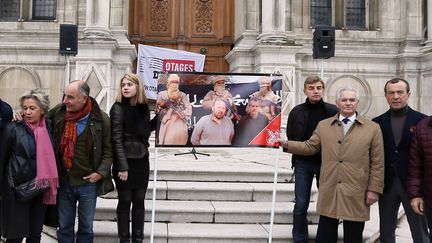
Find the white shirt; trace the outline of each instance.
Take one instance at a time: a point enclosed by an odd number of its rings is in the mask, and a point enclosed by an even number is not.
[[[349,117],[345,117],[339,114],[339,121],[341,121],[344,131],[344,135],[346,134],[351,126],[354,122],[356,118],[356,113],[355,113]],[[350,119],[349,120],[346,124],[342,120],[346,118]]]

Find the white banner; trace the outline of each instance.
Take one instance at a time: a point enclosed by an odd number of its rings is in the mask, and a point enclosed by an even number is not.
[[[146,94],[149,99],[157,99],[157,84],[159,72],[163,72],[167,71],[174,72],[180,71],[187,72],[202,72],[204,67],[205,55],[189,52],[178,50],[156,47],[154,46],[142,45],[140,43],[138,53],[137,70],[137,74],[143,82]]]

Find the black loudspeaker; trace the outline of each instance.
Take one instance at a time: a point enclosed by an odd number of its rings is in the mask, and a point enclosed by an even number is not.
[[[78,29],[77,25],[69,24],[60,24],[59,53],[63,55],[77,55],[78,51]]]
[[[334,57],[335,51],[335,28],[331,26],[316,26],[313,35],[313,58],[316,59],[324,59],[332,57]]]

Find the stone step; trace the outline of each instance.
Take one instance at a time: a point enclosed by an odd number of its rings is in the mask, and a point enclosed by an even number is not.
[[[156,157],[158,169],[157,178],[163,181],[212,181],[235,182],[239,181],[246,182],[272,182],[274,178],[274,166],[277,158],[278,162],[278,181],[283,182],[288,182],[292,179],[291,160],[291,155],[272,148],[196,148],[201,152],[210,154],[210,156],[199,156],[196,161],[192,155],[175,156],[174,154],[187,151],[187,148],[174,148],[170,149],[166,148],[150,148],[150,166],[152,170]],[[256,153],[257,157],[248,155]],[[150,172],[151,179],[154,172]]]
[[[210,181],[233,182],[273,182],[274,178],[274,166],[264,164],[256,163],[252,161],[248,162],[232,162],[220,161],[216,162],[202,161],[197,162],[181,161],[167,161],[163,162],[158,162],[158,166],[157,181]],[[280,168],[278,172],[278,182],[289,182],[292,178],[293,173],[291,169]],[[150,181],[153,177],[153,171],[150,172]]]
[[[269,223],[271,215],[271,202],[232,202],[210,201],[185,201],[163,200],[156,200],[155,222],[196,223],[236,223],[240,224],[249,223]],[[98,199],[95,220],[116,221],[116,210],[117,200],[113,199]],[[283,224],[288,224],[292,223],[292,211],[294,207],[294,203],[290,202],[277,202],[275,205],[274,223]],[[308,220],[314,224],[318,223],[319,216],[316,213],[316,204],[311,202],[309,211]],[[146,210],[145,217],[145,221],[151,221],[152,200],[145,200],[145,206]]]
[[[270,183],[220,182],[198,182],[176,181],[157,181],[156,200],[173,200],[196,201],[250,201],[267,202],[272,201],[272,197],[274,184]],[[294,183],[278,183],[276,193],[276,201],[281,202],[289,202],[294,201],[295,197],[294,192]],[[146,195],[146,199],[151,199],[153,195],[153,183],[151,180]],[[318,191],[314,182],[311,195],[311,201],[316,201]],[[117,192],[115,191],[104,196],[104,198],[117,198]]]
[[[217,242],[224,243],[228,242],[245,243],[263,243],[267,242],[269,236],[270,228],[270,224],[219,224],[197,223],[155,223],[154,230],[154,242],[159,243],[210,243]],[[115,221],[94,221],[94,228],[95,236],[94,243],[113,243],[118,242],[117,233],[117,226]],[[281,243],[293,242],[292,235],[292,224],[274,224],[272,230],[272,242]],[[377,238],[376,229],[371,229],[374,225],[367,222],[365,228],[363,235],[364,241],[368,243],[375,242]],[[144,242],[149,242],[151,229],[150,223],[145,223],[144,230]],[[309,237],[311,241],[316,237],[317,225],[309,225]],[[56,238],[55,229],[45,226],[43,232],[49,237]],[[338,242],[342,242],[343,234],[343,228],[341,224],[338,230],[339,234],[339,238]]]

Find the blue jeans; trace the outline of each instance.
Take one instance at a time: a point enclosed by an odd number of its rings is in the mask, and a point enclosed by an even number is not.
[[[74,230],[77,206],[78,201],[78,229],[76,239],[76,243],[89,243],[93,242],[93,222],[96,205],[97,195],[97,183],[89,183],[79,186],[72,186],[61,182],[58,192],[58,206],[59,228],[57,234],[59,243],[74,243]]]
[[[293,227],[292,231],[294,242],[308,242],[308,229],[307,212],[310,202],[311,188],[314,176],[316,176],[317,186],[319,182],[320,166],[320,161],[295,160],[294,174],[295,178],[295,202],[293,214]]]

